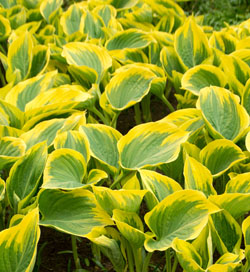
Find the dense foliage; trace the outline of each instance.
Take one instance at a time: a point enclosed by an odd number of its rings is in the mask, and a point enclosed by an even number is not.
[[[250,103],[250,20],[216,31],[211,27],[202,25],[202,17],[186,16],[182,8],[172,0],[137,0],[117,1],[91,0],[73,4],[63,9],[63,0],[16,0],[8,1],[0,0],[0,58],[1,62],[0,121],[0,272],[33,271],[36,262],[37,246],[40,236],[40,226],[53,228],[72,237],[72,248],[76,271],[83,271],[77,252],[76,237],[85,237],[92,243],[95,256],[105,255],[111,262],[115,271],[147,272],[152,254],[157,251],[166,252],[166,271],[176,271],[178,263],[186,272],[250,271],[250,132],[249,125]],[[120,114],[133,106],[136,125],[123,136],[117,129],[117,120]],[[161,100],[171,113],[159,121],[153,122],[150,105],[153,96]],[[177,109],[169,102],[169,96],[173,91],[178,102]]]

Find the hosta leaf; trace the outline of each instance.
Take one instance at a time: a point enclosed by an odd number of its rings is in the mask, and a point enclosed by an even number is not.
[[[160,202],[166,197],[176,191],[182,190],[182,188],[177,182],[170,178],[154,171],[141,169],[139,171],[141,179],[142,186],[143,188],[148,190],[151,194],[147,194],[145,197],[147,202],[147,204],[150,210],[154,208],[154,206],[158,204]]]
[[[0,178],[0,202],[4,199],[5,193],[5,186],[6,188],[5,181],[4,180]]]
[[[236,268],[240,268],[242,264],[241,263],[241,262],[244,258],[244,254],[240,254],[226,253],[220,257],[216,262],[216,263],[210,266],[207,270],[207,272],[228,272],[235,271],[239,270]]]
[[[248,132],[246,137],[245,140],[246,149],[250,152],[250,132]]]
[[[161,119],[161,121],[165,121],[173,124],[179,127],[180,126],[189,121],[197,118],[201,118],[202,117],[201,112],[199,109],[191,108],[187,108],[189,109],[181,109],[171,113],[166,116],[165,118]]]
[[[53,16],[63,3],[63,1],[61,0],[45,0],[44,2],[43,0],[40,6],[40,11],[42,15],[46,20],[49,24],[50,23],[53,17]]]
[[[248,268],[249,270],[250,264],[250,216],[249,216],[243,221],[242,226],[242,231],[244,236],[245,248],[245,253],[246,259],[247,261],[245,265],[247,270]]]
[[[226,32],[220,32],[214,31],[209,39],[209,44],[210,46],[218,49],[226,54],[229,54],[236,50],[236,45],[238,41],[237,39],[228,33]]]
[[[217,194],[216,191],[213,186],[213,178],[211,172],[203,165],[195,159],[187,155],[185,161],[184,171],[185,183],[185,188],[190,189],[198,190],[204,193],[207,197],[212,194]]]
[[[72,5],[70,5],[66,12],[64,12],[60,19],[60,24],[61,24],[66,35],[70,35],[80,30],[80,25],[82,14],[82,12],[78,5],[74,4]]]
[[[104,5],[96,6],[93,11],[99,15],[103,20],[106,26],[108,26],[109,22],[110,22],[111,18],[115,18],[117,14],[117,10],[112,6],[108,4],[106,4]]]
[[[221,57],[221,66],[224,71],[233,90],[236,94],[242,94],[242,91],[243,87],[246,83],[250,76],[250,68],[244,61],[237,57],[233,55],[224,55],[222,56]]]
[[[175,34],[175,39],[174,43],[175,49],[181,59],[186,66],[190,68],[202,63],[206,59],[211,55],[211,50],[209,47],[207,38],[205,34],[199,26],[195,22],[194,18],[190,17],[184,24],[184,25],[177,30]]]
[[[99,169],[91,169],[89,173],[88,172],[88,176],[86,184],[90,185],[94,185],[101,181],[102,180],[108,178],[108,174],[104,171]]]
[[[51,104],[59,104],[59,105],[64,103],[66,104],[72,102],[84,102],[91,100],[92,96],[92,95],[86,92],[84,92],[84,90],[81,86],[77,85],[61,85],[61,86],[49,90],[45,92],[43,92],[38,95],[30,102],[26,105],[26,110],[32,110],[40,107],[47,106]]]
[[[8,19],[1,15],[0,16],[0,41],[2,41],[6,39],[10,34],[11,32],[11,28],[10,23]]]
[[[98,82],[98,75],[96,71],[92,68],[85,66],[86,65],[80,66],[74,65],[70,65],[69,64],[68,69],[69,72],[76,82],[85,87],[90,87],[92,83],[93,84]]]
[[[243,221],[242,226],[242,233],[243,231],[245,245],[250,245],[250,216],[249,216]]]
[[[80,27],[83,27],[83,32],[89,37],[93,39],[99,39],[104,37],[104,35],[103,28],[105,27],[104,23],[102,19],[99,15],[92,12],[90,12],[87,10],[83,20]]]
[[[44,45],[38,45],[34,47],[33,52],[32,62],[30,71],[29,76],[29,77],[33,77],[37,75],[42,74],[46,69],[49,63],[50,57],[50,52],[49,47],[48,47]]]
[[[36,259],[37,246],[40,235],[40,230],[38,224],[39,220],[39,216],[38,209],[34,209],[25,216],[19,224],[15,226],[0,232],[0,260],[1,258],[0,267],[0,271],[3,272],[14,272],[12,271],[21,272],[25,271],[29,272],[33,271]]]
[[[245,159],[245,155],[239,147],[229,140],[222,139],[220,140],[216,140],[209,143],[206,147],[202,149],[200,153],[200,157],[202,164],[208,168],[214,177],[218,177],[235,164]]]
[[[183,64],[181,60],[178,56],[174,48],[175,47],[169,46],[167,47],[165,47],[161,50],[160,57],[161,62],[164,69],[170,79],[173,80],[173,71],[176,71],[180,73],[184,73],[186,69],[185,70],[185,65]]]
[[[80,131],[86,136],[89,143],[91,156],[99,160],[105,164],[109,167],[114,171],[119,167],[118,162],[118,158],[119,156],[117,147],[117,143],[119,139],[123,136],[116,130],[108,126],[100,124],[88,124],[80,127]]]
[[[38,143],[45,141],[47,141],[47,145],[50,146],[52,143],[58,131],[58,130],[62,128],[65,122],[65,119],[51,119],[53,120],[44,121],[36,125],[34,128],[23,134],[19,137],[26,143],[27,147],[27,150],[31,147]]]
[[[118,209],[123,211],[134,212],[138,212],[141,203],[144,196],[146,192],[146,190],[114,190],[104,187],[93,187],[93,190],[97,200],[99,204],[108,214],[112,216],[113,212],[114,209]]]
[[[8,68],[10,72],[14,74],[17,73],[18,77],[17,76],[17,81],[19,81],[26,78],[29,72],[31,67],[32,57],[33,44],[31,36],[28,32],[26,32],[12,42],[9,47],[8,54]],[[12,81],[12,78],[8,78],[8,82]]]
[[[86,173],[86,162],[83,156],[77,151],[71,149],[65,148],[61,148],[52,152],[48,157],[45,168],[44,172],[43,183],[42,187],[48,189],[62,189],[66,190],[70,189],[70,190],[83,187],[82,181]]]
[[[115,7],[115,8],[119,10],[124,9],[129,9],[133,7],[137,4],[138,0],[128,0],[124,2],[125,1],[119,0],[112,0],[108,2]]]
[[[142,222],[140,218],[137,214],[133,212],[123,211],[116,209],[113,212],[113,220],[114,220],[119,231],[128,241],[132,246],[136,248],[140,248],[143,246],[145,239],[145,235],[143,232],[143,226]]]
[[[248,172],[249,173],[244,173],[236,175],[235,177],[229,180],[226,186],[225,193],[241,193],[246,194],[250,193],[250,173]]]
[[[42,219],[40,220],[40,224],[44,226],[48,226],[67,233],[78,236],[85,236],[91,232],[94,228],[99,227],[103,227],[109,225],[113,225],[113,222],[106,212],[97,204],[94,194],[89,191],[82,189],[77,189],[69,192],[65,192],[53,189],[51,190],[45,190],[40,193],[38,197],[39,208],[42,215]]]
[[[100,82],[103,76],[105,71],[112,65],[112,60],[107,51],[103,48],[93,44],[80,42],[73,42],[65,45],[63,48],[62,56],[66,58],[68,65],[85,66],[93,69],[97,72],[98,76],[98,83]]]
[[[242,235],[240,226],[234,218],[225,210],[218,213],[212,214],[211,217],[211,223],[213,227],[212,232],[212,236],[213,236],[217,237],[214,239],[216,247],[220,254],[223,254],[229,252],[238,254],[240,253],[241,239]]]
[[[130,130],[126,135],[122,137],[118,143],[118,148],[120,156],[120,163],[123,168],[132,169],[139,169],[151,165],[151,166],[174,161],[178,157],[180,150],[180,145],[186,141],[188,137],[188,132],[185,132],[179,129],[175,126],[166,122],[156,122],[152,123],[148,123],[139,125]]]
[[[47,157],[47,145],[43,142],[36,145],[29,149],[25,155],[14,164],[10,171],[9,176],[7,180],[7,188],[6,186],[7,191],[8,199],[12,207],[17,207],[18,202],[22,201],[22,204],[28,201],[34,194],[37,188],[44,169]]]
[[[122,71],[114,76],[106,87],[105,94],[106,92],[107,99],[111,105],[113,109],[118,110],[123,110],[141,101],[143,97],[147,95],[150,89],[152,81],[156,76],[152,72],[147,69],[136,67],[131,67],[130,69]]]
[[[178,238],[184,240],[190,240],[196,238],[207,224],[209,213],[216,211],[216,208],[209,203],[203,193],[192,190],[181,190],[183,191],[178,191],[168,196],[157,205],[150,212],[145,215],[145,221],[149,228],[156,235],[156,240],[152,238],[147,238],[144,245],[147,251],[153,252],[155,250],[159,250],[163,251],[172,246],[175,238]]]
[[[144,48],[148,46],[153,40],[152,39],[148,34],[143,32],[143,31],[135,29],[130,29],[119,32],[110,39],[108,40],[106,44],[106,48],[109,50],[115,50],[127,48]]]
[[[51,87],[52,87],[53,81],[55,77],[57,72],[49,72],[51,73],[47,73],[44,75],[40,75],[20,82],[12,88],[6,96],[5,101],[17,107],[21,110],[24,111],[27,103],[28,103],[32,100],[41,92],[45,91]]]
[[[4,137],[0,138],[0,169],[2,169],[5,167],[9,166],[19,159],[20,157],[24,155],[26,147],[26,146],[23,140],[19,138],[11,137]]]
[[[208,224],[202,231],[198,237],[192,242],[192,244],[201,257],[202,259],[202,268],[205,268],[209,266],[213,263],[213,253],[214,249],[213,245],[211,231],[211,229]]]
[[[115,271],[119,272],[123,272],[124,271],[126,266],[124,258],[125,256],[125,251],[123,246],[121,243],[121,238],[118,232],[118,231],[113,228],[105,228],[104,230],[98,231],[98,237],[96,234],[97,231],[91,233],[88,237],[89,240],[98,246],[103,254],[110,260],[114,267]]]
[[[189,243],[180,239],[176,238],[173,242],[173,247],[176,253],[179,262],[182,267],[185,271],[203,272],[205,271],[202,267],[202,259],[201,257],[192,244]]]
[[[194,67],[190,69],[183,75],[181,83],[182,84],[182,88],[191,92],[196,95],[199,95],[201,89],[205,87],[216,86],[224,87],[226,84],[226,78],[223,72],[218,68],[214,66],[205,64],[201,64]]]
[[[239,104],[238,97],[229,91],[223,88],[215,87],[207,87],[201,90],[199,98],[197,102],[197,107],[201,109],[203,117],[208,129],[209,133],[216,139],[220,138],[224,138],[235,142],[239,140],[242,136],[245,130],[249,125],[249,116],[245,109]]]
[[[231,55],[236,57],[243,61],[250,67],[250,49],[239,49],[241,50],[237,50],[232,53],[231,54]]]
[[[246,85],[244,87],[242,94],[242,104],[248,113],[249,115],[250,113],[250,81],[249,79],[246,83]]]
[[[227,211],[236,219],[250,211],[250,194],[248,193],[245,194],[241,193],[223,193],[225,194],[214,196],[210,196],[209,199],[211,201],[217,205],[219,207],[226,210]]]
[[[81,153],[83,156],[86,162],[88,162],[90,158],[90,152],[88,143],[84,134],[78,131],[72,131],[74,130],[65,132],[62,133],[57,135],[54,141],[54,145],[55,149],[65,148],[69,148],[77,151]]]

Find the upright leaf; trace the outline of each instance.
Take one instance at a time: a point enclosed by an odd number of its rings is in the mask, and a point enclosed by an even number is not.
[[[207,38],[205,34],[202,30],[196,23],[193,17],[190,17],[184,24],[184,25],[177,30],[175,34],[174,46],[176,51],[183,62],[188,68],[190,68],[202,63],[206,59],[211,55],[211,50],[209,47]]]
[[[239,140],[243,135],[246,129],[249,125],[249,116],[245,109],[240,105],[238,97],[229,91],[223,88],[215,87],[207,87],[201,90],[199,98],[197,102],[197,107],[201,109],[203,117],[209,132],[215,139],[224,138],[235,142]]]
[[[46,164],[44,172],[43,184],[42,187],[48,189],[62,189],[66,190],[70,189],[70,190],[83,187],[83,179],[86,173],[86,162],[83,156],[77,151],[70,149],[66,148],[62,148],[54,151],[49,155]]]
[[[15,226],[0,232],[0,260],[1,258],[0,267],[0,271],[3,272],[14,272],[12,271],[21,272],[25,271],[28,272],[32,272],[35,264],[36,258],[37,247],[38,241],[40,237],[40,230],[38,224],[39,220],[39,216],[38,209],[34,209],[25,216],[19,224]]]
[[[185,184],[185,188],[190,189],[198,190],[204,193],[207,197],[212,194],[217,194],[216,191],[213,186],[213,178],[211,172],[204,166],[199,162],[193,158],[186,155],[184,170]]]
[[[90,149],[90,154],[95,158],[105,164],[113,171],[117,171],[119,166],[118,161],[119,156],[117,147],[117,143],[119,139],[123,136],[116,130],[112,128],[105,125],[99,124],[88,124],[80,127],[80,131],[85,135],[89,143]]]
[[[47,145],[43,142],[34,146],[26,152],[24,156],[15,163],[11,169],[9,176],[7,180],[7,193],[9,201],[12,207],[17,207],[18,202],[22,201],[22,206],[26,202],[33,196],[36,191],[45,166],[45,164],[47,157]]]
[[[10,82],[13,80],[16,81],[13,77],[14,74],[18,75],[17,76],[17,81],[19,81],[25,79],[28,75],[31,67],[32,57],[33,44],[31,36],[28,32],[26,32],[13,41],[9,47],[8,52],[8,67],[10,75],[7,80]]]

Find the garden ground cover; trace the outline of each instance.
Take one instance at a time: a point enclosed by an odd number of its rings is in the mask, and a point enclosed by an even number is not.
[[[137,0],[121,1],[89,0],[64,6],[62,0],[26,1],[0,1],[0,58],[1,62],[0,121],[0,271],[128,271],[132,272],[159,271],[207,271],[249,271],[250,245],[250,186],[249,154],[250,148],[249,115],[250,111],[250,49],[249,44],[250,20],[218,30],[203,23],[203,16],[187,16],[177,2],[169,0],[141,1]]]

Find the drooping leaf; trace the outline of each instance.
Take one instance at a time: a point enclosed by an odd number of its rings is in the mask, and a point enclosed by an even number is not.
[[[39,193],[38,200],[39,205],[39,209],[42,215],[40,222],[41,225],[46,226],[52,227],[58,230],[74,235],[83,237],[87,235],[94,229],[97,227],[103,227],[109,225],[113,225],[113,222],[106,212],[97,204],[94,194],[89,191],[82,189],[77,189],[72,191],[64,192],[59,190],[53,189],[51,190],[44,190]]]
[[[223,193],[225,194],[211,196],[210,195],[209,200],[214,203],[219,207],[226,210],[227,211],[236,219],[250,211],[250,194],[248,193]]]
[[[113,190],[105,187],[95,186],[93,189],[94,193],[99,204],[111,217],[114,209],[118,209],[123,211],[134,212],[138,212],[141,203],[144,196],[146,192],[146,190]]]
[[[174,125],[170,124],[166,122],[153,122],[136,126],[132,129],[124,136],[119,140],[118,144],[118,148],[120,156],[120,163],[123,168],[130,169],[139,169],[151,165],[158,165],[164,163],[168,163],[173,161],[177,158],[180,151],[180,145],[186,141],[188,137],[188,132],[183,131],[179,129]]]
[[[51,119],[53,120],[44,121],[38,124],[32,129],[27,132],[22,134],[20,137],[26,144],[26,148],[27,150],[31,147],[38,143],[45,141],[47,141],[47,145],[50,146],[52,143],[58,131],[58,130],[62,128],[65,122],[65,119]]]
[[[202,64],[200,64],[190,69],[183,75],[181,83],[182,84],[182,88],[191,92],[196,95],[199,95],[201,89],[206,87],[215,86],[224,87],[226,84],[226,78],[222,70],[212,65]]]
[[[202,164],[208,168],[214,177],[218,177],[235,164],[245,159],[245,156],[241,149],[231,141],[223,139],[219,140],[217,140],[210,142],[207,146],[202,149],[200,153],[200,157]]]
[[[143,97],[147,95],[150,89],[153,80],[156,76],[152,72],[147,69],[136,67],[131,67],[130,69],[122,71],[114,76],[106,87],[105,91],[108,101],[113,109],[121,111],[141,101]]]
[[[146,33],[140,30],[134,29],[130,29],[123,31],[119,32],[106,42],[106,48],[109,50],[117,50],[127,48],[144,48],[150,44],[153,41],[151,37]]]
[[[204,194],[198,191],[190,190],[180,190],[168,196],[157,205],[150,212],[145,215],[145,222],[156,237],[156,240],[152,238],[147,238],[144,244],[146,250],[152,252],[155,250],[163,251],[172,246],[175,238],[178,238],[184,240],[190,240],[197,237],[208,222],[208,217],[210,212],[215,212],[219,210],[208,202]]]
[[[112,65],[112,60],[110,56],[107,51],[103,48],[93,44],[80,42],[73,42],[65,45],[63,48],[62,57],[63,55],[66,59],[68,64],[70,65],[74,65],[82,67],[85,66],[92,69],[96,71],[98,76],[97,82],[99,83],[101,80],[103,76],[105,71]]]
[[[16,161],[22,156],[24,155],[26,147],[25,143],[22,139],[13,137],[9,137],[8,136],[0,138],[0,168],[1,170],[6,167],[8,167],[14,163]]]
[[[44,75],[40,75],[20,82],[11,89],[8,93],[5,98],[5,101],[19,108],[20,110],[25,111],[26,105],[27,104],[31,101],[40,93],[45,91],[51,87],[52,87],[53,80],[56,76],[56,72],[49,72]]]

